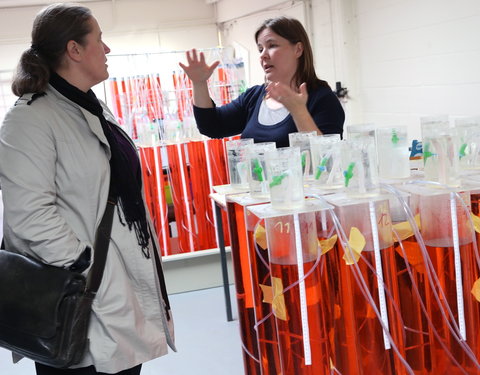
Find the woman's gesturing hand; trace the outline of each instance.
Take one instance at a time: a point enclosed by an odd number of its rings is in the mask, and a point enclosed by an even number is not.
[[[213,62],[211,65],[206,64],[205,57],[203,52],[198,53],[196,49],[191,50],[186,52],[187,66],[179,62],[180,67],[184,70],[187,75],[194,84],[197,83],[206,82],[220,62],[218,61]]]
[[[306,108],[307,99],[308,99],[307,87],[305,83],[301,84],[297,91],[293,91],[290,87],[282,83],[276,82],[270,82],[266,88],[267,98],[270,98],[284,105],[291,113],[297,110]]]

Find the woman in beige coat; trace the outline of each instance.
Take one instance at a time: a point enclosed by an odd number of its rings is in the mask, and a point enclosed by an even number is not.
[[[12,89],[20,98],[6,116],[0,131],[0,183],[2,187],[4,208],[4,236],[6,248],[31,255],[44,262],[59,267],[73,267],[87,273],[95,251],[92,247],[96,230],[105,208],[111,180],[119,201],[113,222],[111,239],[103,278],[94,303],[89,329],[89,350],[81,362],[72,369],[56,369],[36,363],[37,375],[70,374],[74,375],[107,374],[140,375],[141,364],[167,353],[169,345],[174,351],[173,321],[168,302],[156,237],[144,202],[139,160],[134,145],[117,124],[110,111],[95,96],[90,88],[108,78],[106,54],[110,51],[101,38],[101,29],[88,8],[74,5],[58,4],[45,8],[35,19],[32,32],[32,45],[22,56]]]

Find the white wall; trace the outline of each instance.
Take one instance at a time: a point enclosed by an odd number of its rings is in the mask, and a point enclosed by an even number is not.
[[[253,37],[254,31],[264,19],[282,14],[298,18],[306,27],[311,37],[317,74],[333,87],[338,80],[348,88],[351,97],[345,106],[347,116],[346,124],[372,122],[380,126],[404,124],[409,126],[410,138],[420,138],[419,121],[420,116],[445,113],[453,116],[478,115],[477,103],[480,86],[480,44],[475,40],[480,33],[480,0],[288,0],[220,0],[211,6],[204,0],[117,0],[87,3],[99,20],[113,54],[215,47],[218,43],[216,21],[221,29],[223,46],[232,45],[247,58],[247,78],[250,85],[263,82],[263,73],[258,62],[258,54]],[[39,7],[28,7],[15,9],[0,9],[0,70],[13,69],[22,51],[29,46],[31,23]]]
[[[264,75],[259,62],[259,55],[254,39],[254,34],[259,25],[266,19],[283,15],[296,18],[304,25],[309,34],[314,51],[314,59],[317,75],[328,82],[334,88],[337,77],[334,63],[331,13],[329,0],[303,1],[285,1],[277,0],[261,1],[248,0],[240,2],[235,0],[220,0],[217,4],[217,17],[221,31],[223,45],[241,46],[246,49],[249,57],[250,67],[248,78],[251,85],[263,83]],[[310,2],[312,7],[308,8]]]
[[[480,30],[480,0],[354,0],[357,24],[359,60],[350,62],[359,67],[359,90],[351,95],[361,101],[363,122],[373,122],[379,126],[394,124],[408,124],[410,138],[420,138],[419,117],[427,115],[446,114],[453,116],[478,115],[480,111],[478,104],[480,85],[480,45],[477,40]]]
[[[446,113],[453,117],[478,115],[480,111],[477,104],[480,90],[480,45],[476,40],[480,34],[480,0],[336,0],[286,1],[220,0],[217,4],[217,17],[223,27],[224,44],[237,42],[248,48],[252,69],[249,77],[251,84],[263,82],[263,74],[257,62],[258,55],[253,40],[254,30],[264,18],[284,14],[298,18],[306,27],[312,39],[317,74],[328,81],[333,88],[337,80],[349,89],[350,98],[344,106],[346,113],[346,125],[371,122],[379,126],[398,125],[403,124],[409,126],[409,139],[420,138],[419,117]]]
[[[187,49],[193,46],[200,48],[208,48],[218,45],[218,38],[213,6],[202,0],[184,0],[180,1],[158,0],[117,0],[115,1],[98,1],[84,4],[91,9],[98,20],[104,34],[104,39],[111,49],[113,54],[162,51]],[[30,35],[33,19],[41,7],[34,6],[14,8],[0,9],[0,70],[10,70],[15,67],[21,54],[30,44]]]
[[[246,50],[249,68],[246,72],[249,85],[260,84],[264,82],[264,74],[260,64],[258,49],[254,39],[254,33],[261,23],[266,19],[280,15],[287,15],[303,20],[303,6],[290,6],[280,10],[271,10],[245,16],[232,21],[223,22],[219,26],[222,33],[222,42],[223,46],[232,45],[238,50],[238,46]],[[223,0],[220,4],[228,3],[230,0]]]
[[[111,0],[109,1],[98,1],[86,3],[98,20],[103,32],[103,39],[111,49],[111,55],[119,54],[186,50],[193,47],[204,48],[214,47],[218,45],[218,36],[213,5],[209,5],[203,0],[183,0],[179,1],[161,0]],[[11,71],[15,69],[22,52],[30,46],[31,40],[30,34],[34,17],[43,8],[39,6],[26,6],[28,7],[5,8],[0,9],[0,125],[6,111],[12,106],[16,99],[10,91],[10,82]],[[95,91],[100,98],[105,99],[101,87],[96,87]],[[110,72],[114,73],[115,67],[111,64]],[[1,73],[3,71],[9,71],[9,73]],[[164,65],[172,63],[168,61]]]

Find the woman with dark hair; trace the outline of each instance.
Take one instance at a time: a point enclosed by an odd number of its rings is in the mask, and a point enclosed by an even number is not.
[[[20,97],[6,116],[0,131],[0,175],[4,207],[4,239],[6,248],[11,251],[22,252],[51,265],[88,273],[96,250],[92,248],[96,230],[105,210],[110,185],[118,198],[103,277],[93,303],[88,335],[89,347],[81,362],[68,369],[58,369],[36,363],[37,375],[71,374],[76,375],[107,374],[138,375],[144,362],[166,354],[169,346],[174,350],[173,326],[156,237],[144,201],[140,165],[135,146],[118,125],[109,109],[97,99],[91,88],[108,78],[106,54],[111,51],[103,41],[100,26],[87,7],[65,4],[56,4],[46,8],[36,16],[33,26],[31,47],[22,54],[12,86],[13,92]]]
[[[315,131],[319,134],[342,134],[345,116],[342,106],[326,82],[318,79],[314,69],[312,49],[305,29],[298,20],[285,17],[267,19],[255,32],[255,39],[260,55],[260,62],[265,73],[266,84],[251,87],[229,104],[217,108],[209,95],[207,81],[219,63],[218,61],[210,65],[206,64],[204,55],[194,49],[186,53],[187,65],[179,63],[193,83],[193,94],[194,114],[200,133],[216,138],[240,134],[242,138],[253,138],[256,142],[275,141],[278,147],[288,146],[288,133],[302,131]]]

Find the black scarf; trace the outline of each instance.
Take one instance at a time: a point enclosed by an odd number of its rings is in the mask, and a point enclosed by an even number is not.
[[[119,145],[113,133],[113,125],[107,121],[103,114],[103,108],[94,93],[91,89],[86,93],[82,91],[70,84],[56,73],[51,73],[50,83],[56,90],[69,99],[99,118],[104,133],[110,146],[111,154],[110,162],[111,174],[111,183],[113,190],[118,196],[120,205],[126,221],[130,230],[134,228],[138,243],[141,248],[144,255],[149,259],[148,247],[150,236],[146,217],[146,213],[141,191],[142,186],[140,168],[137,174],[130,167],[128,157]]]

